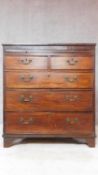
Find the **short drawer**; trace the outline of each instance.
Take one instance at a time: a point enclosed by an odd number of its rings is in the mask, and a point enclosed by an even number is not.
[[[6,90],[5,95],[6,96],[5,101],[5,110],[8,111],[92,111],[93,109],[93,92],[91,91],[68,91],[62,90],[64,91],[58,90],[44,90],[46,89],[40,90],[26,90],[22,89],[24,90]]]
[[[15,55],[17,56],[11,55],[13,56],[6,56],[5,61],[5,69],[21,69],[19,70],[24,69],[47,69],[48,65],[47,56],[46,57],[44,56],[21,56]]]
[[[51,69],[81,69],[79,70],[88,69],[94,69],[94,57],[89,55],[84,55],[82,56],[81,54],[79,55],[80,54],[76,55],[71,54],[69,55],[67,54],[63,56],[62,55],[60,56],[53,56],[49,59],[51,59],[50,64],[51,62]]]
[[[22,72],[16,72],[6,71],[6,78],[5,76],[6,83],[6,87],[11,88],[93,88],[93,86],[94,76],[92,72],[86,73],[71,73],[53,72],[29,72],[31,71],[26,72],[20,71]]]
[[[44,113],[45,112],[39,113],[40,112],[34,113],[24,113],[6,112],[5,115],[5,132],[8,134],[48,134],[61,134],[65,135],[66,134],[70,135],[71,133],[71,136],[75,134],[89,134],[93,132],[93,114],[91,113],[52,113],[48,112]]]

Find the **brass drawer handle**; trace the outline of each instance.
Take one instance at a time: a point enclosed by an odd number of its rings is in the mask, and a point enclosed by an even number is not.
[[[72,83],[76,82],[78,79],[78,77],[76,76],[74,77],[66,77],[64,78],[67,82]]]
[[[76,117],[72,119],[71,120],[68,116],[66,119],[66,122],[70,124],[74,124],[79,122],[79,119]]]
[[[25,82],[29,82],[34,79],[34,78],[31,74],[28,78],[23,75],[21,75],[20,77],[20,81],[21,80]]]
[[[72,95],[74,96],[67,95],[69,96],[65,96],[65,100],[70,102],[74,102],[79,100],[79,96],[77,95]]]
[[[26,59],[21,59],[20,62],[22,64],[27,65],[31,63],[32,61],[32,59],[24,58]]]
[[[32,102],[32,96],[30,96],[27,98],[23,95],[21,95],[19,100],[21,103],[26,102]]]
[[[30,117],[30,118],[26,120],[22,117],[20,117],[19,122],[20,124],[25,125],[33,124],[34,121],[32,117]]]
[[[67,63],[70,65],[74,65],[79,62],[77,61],[79,60],[77,60],[73,58],[72,58],[68,60],[67,59]]]

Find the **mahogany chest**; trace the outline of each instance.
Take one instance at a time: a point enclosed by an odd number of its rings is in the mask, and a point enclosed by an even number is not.
[[[69,137],[76,138],[83,138],[90,147],[95,147],[95,44],[49,44],[47,45],[3,45],[4,55],[4,131],[3,135],[4,139],[4,147],[8,147],[14,144],[17,139],[32,138],[61,138],[65,138]]]

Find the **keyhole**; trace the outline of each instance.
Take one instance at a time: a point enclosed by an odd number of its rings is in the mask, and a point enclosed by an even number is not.
[[[48,74],[48,77],[50,77],[50,74]]]

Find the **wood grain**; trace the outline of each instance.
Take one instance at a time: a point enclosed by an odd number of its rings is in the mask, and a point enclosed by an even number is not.
[[[93,88],[93,85],[94,77],[93,73],[89,72],[89,73],[74,73],[50,72],[40,72],[34,71],[36,72],[29,71],[25,72],[25,71],[18,72],[12,71],[14,72],[8,71],[6,73],[6,87],[9,88],[66,88],[64,89],[69,88]]]
[[[56,57],[54,56],[50,58],[51,68],[52,69],[72,69],[70,70],[74,69],[72,70],[78,69],[82,70],[87,69],[85,70],[89,69],[93,69],[94,67],[94,58],[93,60],[91,56],[80,56],[82,55],[78,56],[74,56],[73,54],[70,56],[60,56]]]
[[[34,110],[35,111],[89,111],[93,110],[93,95],[92,91],[65,91],[59,90],[7,90],[6,93],[5,110],[8,111],[20,111],[22,110],[27,111],[31,110],[30,111]]]
[[[82,44],[84,43],[79,44],[75,43],[76,44],[58,44],[20,45],[3,45],[4,57],[4,61],[3,65],[4,69],[4,82],[3,80],[4,88],[4,99],[3,103],[4,109],[3,108],[4,117],[3,121],[4,125],[3,130],[4,143],[4,147],[8,147],[14,144],[17,140],[31,137],[32,138],[64,138],[71,137],[84,138],[87,144],[91,147],[95,147],[95,44]]]
[[[94,60],[91,55],[82,55],[84,56],[77,54],[57,54],[59,55],[54,56],[56,55],[37,56],[32,56],[26,55],[22,56],[18,55],[6,55],[5,64],[5,69],[13,69],[17,70],[26,69],[48,69],[48,60],[49,58],[50,69],[78,69],[82,70],[86,69],[93,69],[94,67]]]
[[[20,70],[23,69],[47,69],[48,66],[47,61],[47,55],[46,57],[40,56],[26,56],[28,55],[22,56],[17,56],[13,55],[15,56],[6,56],[5,63],[5,69],[17,69],[15,70],[20,69]]]
[[[93,115],[90,113],[43,113],[37,112],[39,113],[19,113],[11,112],[7,112],[5,113],[6,117],[6,122],[5,124],[6,132],[10,134],[12,133],[13,134],[31,134],[29,133],[36,134],[63,134],[70,133],[74,134],[78,132],[78,133],[87,134],[91,133],[93,130],[92,123],[93,125]],[[21,123],[21,118],[23,119]],[[32,121],[30,121],[31,119],[32,117]]]

